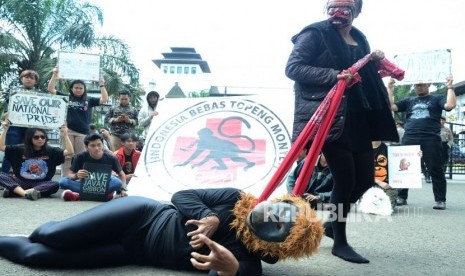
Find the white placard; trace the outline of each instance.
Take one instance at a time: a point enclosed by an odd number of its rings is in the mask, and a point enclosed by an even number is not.
[[[445,83],[447,78],[451,73],[451,49],[445,49],[443,50],[437,50],[431,51],[397,55],[394,58],[394,63],[405,71],[405,76],[403,80],[399,82],[399,84],[408,85],[406,84],[425,83]]]
[[[410,145],[408,146],[392,146],[388,147],[388,159],[389,181],[389,185],[394,188],[422,188],[421,172],[421,168],[420,145]]]
[[[100,57],[99,55],[68,52],[60,52],[58,58],[58,65],[59,73],[58,75],[60,79],[69,79],[74,80],[78,79],[80,80],[99,81],[100,67]]]
[[[8,120],[12,126],[27,127],[35,127],[45,129],[57,129],[65,123],[68,105],[68,100],[66,96],[58,96],[45,93],[27,92],[21,89],[19,90],[11,90],[8,109]]]

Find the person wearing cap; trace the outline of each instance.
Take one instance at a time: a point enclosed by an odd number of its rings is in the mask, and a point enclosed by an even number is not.
[[[286,195],[271,201],[257,202],[257,198],[233,188],[221,188],[219,189],[193,189],[176,192],[171,199],[172,204],[161,203],[145,197],[129,196],[103,204],[64,220],[45,223],[28,236],[0,236],[0,257],[27,266],[55,268],[86,268],[131,265],[145,265],[180,270],[210,270],[209,275],[244,275],[257,276],[262,275],[262,260],[268,263],[275,263],[279,260],[309,256],[317,251],[324,231],[315,213],[301,197]]]
[[[371,53],[372,60],[359,71],[361,81],[346,89],[342,101],[322,150],[332,173],[334,182],[330,200],[335,216],[324,224],[326,236],[334,239],[332,254],[347,261],[357,263],[366,263],[370,261],[357,253],[348,243],[346,233],[346,220],[351,206],[373,185],[374,173],[373,151],[371,140],[398,141],[398,136],[387,96],[386,88],[377,70],[377,62],[385,57],[382,51],[375,51]],[[293,141],[295,141],[332,87],[341,79],[351,80],[354,76],[346,69],[371,52],[368,41],[363,33],[352,25],[353,21],[361,13],[363,0],[328,0],[326,11],[329,19],[307,26],[291,39],[294,45],[285,69],[286,75],[294,81],[295,99],[293,134]]]
[[[116,151],[121,147],[121,141],[120,137],[125,133],[135,133],[135,128],[138,124],[138,110],[131,106],[130,100],[130,96],[129,91],[125,90],[119,91],[119,105],[111,107],[105,117],[105,124],[109,126],[111,131],[111,143]]]
[[[446,96],[436,94],[430,94],[429,89],[431,84],[427,83],[418,83],[414,85],[416,96],[405,98],[394,103],[394,80],[390,80],[388,86],[389,97],[392,111],[406,113],[406,118],[404,126],[405,132],[402,141],[402,145],[419,145],[423,154],[423,159],[427,170],[431,178],[435,203],[432,209],[441,210],[446,209],[446,198],[447,184],[443,169],[443,158],[441,136],[441,125],[440,120],[443,110],[450,111],[456,106],[456,97],[453,85],[453,76],[446,77],[447,92]],[[407,205],[408,189],[399,189],[397,203],[397,205]]]

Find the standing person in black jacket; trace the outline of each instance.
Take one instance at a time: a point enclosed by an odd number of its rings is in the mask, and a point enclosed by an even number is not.
[[[350,208],[373,183],[374,175],[373,153],[370,141],[379,140],[398,141],[398,136],[390,110],[386,89],[376,69],[376,61],[384,58],[384,53],[376,50],[372,55],[372,60],[359,71],[361,81],[346,90],[342,102],[323,147],[323,151],[334,178],[334,185],[330,200],[335,215],[332,220],[324,224],[326,236],[334,238],[332,254],[348,261],[358,263],[370,262],[357,253],[348,243],[346,235],[346,219]],[[294,45],[286,66],[286,75],[295,82],[295,101],[293,140],[296,139],[326,95],[339,79],[352,79],[353,75],[345,70],[361,58],[370,53],[370,47],[363,33],[352,26],[352,21],[361,13],[362,0],[329,0],[327,4],[328,19],[308,26],[292,38]]]
[[[296,258],[314,253],[318,248],[323,230],[320,222],[313,211],[304,209],[307,203],[298,197],[284,196],[282,200],[262,202],[255,206],[257,198],[233,188],[222,189],[188,190],[178,192],[171,197],[173,205],[165,204],[147,198],[132,196],[121,198],[101,205],[65,220],[57,222],[49,222],[39,227],[28,237],[0,237],[0,257],[28,266],[71,268],[117,266],[135,264],[186,270],[210,270],[211,275],[262,275],[261,260],[272,263],[290,256]]]

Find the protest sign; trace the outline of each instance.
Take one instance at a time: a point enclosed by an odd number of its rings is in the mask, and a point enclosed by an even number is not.
[[[447,78],[451,73],[451,49],[446,49],[444,50],[439,50],[413,53],[398,55],[394,56],[394,63],[405,71],[405,76],[403,80],[398,83],[406,85],[408,84],[425,83],[445,83]]]
[[[412,145],[408,146],[392,146],[388,147],[388,161],[389,181],[389,185],[393,188],[421,188],[422,184],[421,179],[421,151],[419,145]]]
[[[48,129],[57,129],[65,123],[68,105],[68,100],[66,96],[60,96],[43,93],[32,92],[22,89],[14,89],[10,91],[10,96],[8,110],[8,117],[9,121],[12,126],[27,127],[34,127]]]
[[[81,180],[80,200],[99,201],[108,201],[109,188],[109,184],[111,177],[111,173],[112,169],[111,165],[96,163],[84,163],[83,168],[89,172],[89,176]]]
[[[99,81],[100,69],[100,56],[91,54],[85,54],[69,52],[60,52],[58,59],[58,65],[59,71],[58,75],[60,79],[70,79],[75,80],[77,79],[82,80]]]

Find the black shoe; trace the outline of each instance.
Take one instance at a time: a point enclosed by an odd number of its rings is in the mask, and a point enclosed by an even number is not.
[[[445,210],[446,208],[446,203],[442,201],[436,201],[436,203],[433,207],[433,209],[440,210]]]
[[[10,196],[10,191],[7,189],[5,189],[3,193],[3,198],[9,198]]]
[[[398,207],[399,206],[407,205],[407,200],[399,197],[399,198],[396,199],[396,203]]]

